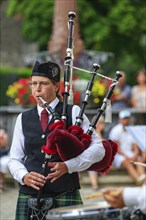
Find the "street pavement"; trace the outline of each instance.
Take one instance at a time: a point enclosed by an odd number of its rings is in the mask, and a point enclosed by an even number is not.
[[[14,220],[16,203],[18,194],[18,188],[17,188],[13,186],[6,186],[5,190],[0,194],[0,220]]]
[[[13,185],[8,185],[2,193],[0,193],[0,220],[14,220],[15,218],[15,212],[17,199],[18,193],[18,187]],[[85,196],[89,195],[93,193],[95,193],[90,186],[85,186],[83,185],[80,192],[85,205],[95,204],[98,203],[99,200],[96,198],[88,200],[85,199]]]

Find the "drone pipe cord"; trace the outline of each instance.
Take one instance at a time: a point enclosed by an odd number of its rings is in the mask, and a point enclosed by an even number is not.
[[[72,65],[65,63],[65,65],[69,65],[72,69],[75,69],[83,72],[92,73],[88,70],[82,69],[83,68],[76,67]],[[113,79],[104,75],[101,74],[97,72],[96,75],[97,75],[110,81],[113,81],[114,83],[115,79]]]

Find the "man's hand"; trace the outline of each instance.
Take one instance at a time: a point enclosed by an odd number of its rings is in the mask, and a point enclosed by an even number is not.
[[[26,185],[31,187],[37,190],[40,190],[41,187],[43,187],[46,181],[44,176],[38,173],[34,172],[31,172],[27,174],[23,177],[23,181]]]
[[[48,166],[53,167],[50,169],[52,173],[48,174],[46,178],[46,180],[48,179],[52,180],[50,181],[53,182],[63,175],[68,172],[68,169],[65,163],[63,162],[50,162],[49,161]]]
[[[103,193],[104,199],[114,208],[123,208],[125,205],[123,199],[123,188],[108,188],[104,190]]]

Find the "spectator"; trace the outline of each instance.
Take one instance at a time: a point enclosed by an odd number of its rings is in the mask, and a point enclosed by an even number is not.
[[[131,113],[127,110],[122,110],[119,114],[119,123],[111,129],[109,136],[111,140],[115,141],[118,145],[119,149],[118,152],[115,157],[114,162],[113,164],[118,168],[122,167],[121,166],[125,167],[129,174],[137,184],[142,184],[145,178],[145,172],[144,167],[140,166],[136,166],[133,164],[129,162],[132,161],[140,161],[141,159],[141,157],[139,153],[139,149],[137,145],[134,141],[131,135],[127,132],[126,127],[127,126],[130,124],[130,119]]]
[[[122,72],[122,76],[119,80],[119,82],[115,89],[112,100],[111,99],[112,103],[112,109],[115,110],[121,110],[125,108],[130,107],[131,95],[131,88],[130,86],[126,84],[126,76],[124,72]]]
[[[104,135],[105,123],[104,117],[101,115],[96,125],[96,129],[95,130],[97,133],[100,139],[103,140],[104,139]]]
[[[139,148],[140,159],[139,157],[139,162],[144,163],[146,163],[146,148],[145,151],[143,151],[140,149]]]
[[[132,107],[136,108],[140,110],[146,110],[146,76],[145,72],[141,70],[137,73],[136,78],[137,85],[133,86],[132,89],[132,95],[131,99]]]
[[[95,130],[97,133],[100,139],[103,140],[104,138],[104,133],[105,123],[103,115],[102,117],[101,115],[96,125],[96,130]],[[98,188],[98,173],[93,171],[88,171],[88,174],[91,182],[92,188],[93,190],[97,190]]]
[[[8,136],[5,131],[4,129],[0,129],[0,191],[1,193],[4,189],[4,180],[5,174],[9,172],[8,167],[9,155],[8,140]]]

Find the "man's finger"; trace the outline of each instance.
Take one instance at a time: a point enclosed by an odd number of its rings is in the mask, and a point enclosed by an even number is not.
[[[58,178],[53,178],[50,182],[52,183],[56,181]]]
[[[55,166],[56,163],[54,162],[48,162],[48,166]]]

